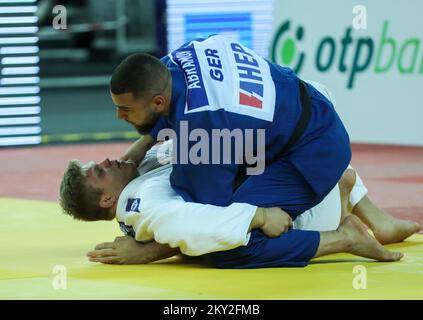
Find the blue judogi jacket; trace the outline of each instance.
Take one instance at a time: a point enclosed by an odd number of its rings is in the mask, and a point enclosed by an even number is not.
[[[174,141],[174,147],[178,153],[178,163],[173,165],[173,170],[170,178],[172,187],[187,201],[225,206],[231,203],[234,182],[239,172],[245,169],[247,163],[237,164],[236,160],[245,158],[243,153],[231,145],[232,151],[230,164],[213,164],[213,157],[218,149],[222,152],[222,146],[216,148],[211,139],[214,129],[229,130],[241,129],[245,136],[245,129],[252,129],[253,152],[265,157],[266,165],[282,156],[294,166],[317,195],[325,195],[336,185],[351,159],[349,137],[331,102],[312,86],[307,85],[312,104],[311,117],[304,133],[292,148],[284,155],[279,154],[293,133],[301,113],[301,103],[299,89],[299,78],[292,70],[280,66],[260,57],[253,51],[238,43],[219,36],[212,36],[206,39],[189,42],[162,59],[172,75],[172,93],[170,114],[160,119],[150,134],[155,138],[164,138],[159,135],[162,129],[170,128],[177,134]],[[202,136],[202,132],[207,132],[210,141],[202,142],[208,144],[210,152],[202,159],[209,159],[208,163],[193,164],[185,161],[190,150],[199,152],[195,147]],[[258,129],[264,129],[265,147],[262,151],[258,148]],[[183,135],[184,131],[193,134],[189,140]],[[244,143],[244,148],[251,144]]]

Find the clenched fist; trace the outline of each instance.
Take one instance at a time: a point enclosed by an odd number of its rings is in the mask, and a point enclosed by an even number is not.
[[[282,234],[287,232],[293,225],[292,219],[286,212],[279,208],[274,207],[272,208],[258,208],[252,222],[250,226],[250,230],[256,228],[260,228],[263,232],[267,236],[272,238],[280,236]]]

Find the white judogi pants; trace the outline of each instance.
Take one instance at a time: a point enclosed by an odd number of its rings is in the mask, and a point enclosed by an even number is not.
[[[337,184],[321,203],[297,217],[293,224],[294,229],[318,231],[330,231],[338,229],[341,217],[341,210],[340,191]],[[364,185],[360,177],[357,175],[355,184],[350,195],[350,202],[353,207],[367,194],[368,190]],[[349,169],[353,169],[350,165]]]

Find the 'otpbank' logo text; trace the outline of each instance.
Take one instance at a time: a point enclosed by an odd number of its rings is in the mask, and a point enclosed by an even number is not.
[[[301,43],[307,40],[306,29],[302,26],[294,26],[289,19],[281,25],[275,34],[271,49],[271,58],[274,62],[291,67],[295,72],[300,73],[306,63],[312,63],[319,72],[325,73],[335,70],[346,75],[346,85],[348,89],[354,88],[359,80],[360,74],[367,72],[372,72],[376,74],[384,74],[390,72],[397,72],[402,75],[423,75],[423,56],[422,39],[414,37],[399,41],[390,35],[391,26],[389,21],[385,21],[381,27],[380,36],[376,39],[369,37],[354,37],[353,27],[347,27],[342,37],[323,36],[317,43],[317,47],[311,52],[301,51]]]

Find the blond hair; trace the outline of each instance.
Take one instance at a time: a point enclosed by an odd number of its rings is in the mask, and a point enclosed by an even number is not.
[[[71,160],[63,176],[60,187],[60,204],[64,213],[69,215],[78,220],[89,221],[106,220],[109,215],[109,210],[99,206],[100,200],[103,190],[94,188],[87,185],[85,173],[80,162],[77,160]]]

